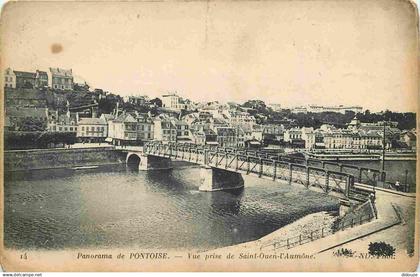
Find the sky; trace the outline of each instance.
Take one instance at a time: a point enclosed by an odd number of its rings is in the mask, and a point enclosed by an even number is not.
[[[416,111],[418,102],[418,84],[416,11],[408,1],[392,0],[373,1],[369,0],[333,1],[329,0],[295,1],[278,1],[142,2],[109,2],[100,4],[96,2],[28,2],[10,3],[3,8],[1,33],[2,69],[10,67],[16,70],[46,70],[50,67],[72,68],[77,80],[84,79],[92,88],[99,88],[123,95],[146,95],[158,97],[167,92],[175,92],[194,101],[230,101],[243,102],[249,99],[260,99],[268,103],[278,103],[285,107],[311,104],[330,105],[358,105],[371,110]]]

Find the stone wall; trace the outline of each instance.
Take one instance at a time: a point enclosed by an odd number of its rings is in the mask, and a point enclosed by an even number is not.
[[[97,147],[99,148],[58,149],[48,149],[26,150],[22,150],[4,151],[4,171],[14,171],[40,169],[61,168],[68,168],[80,166],[91,166],[122,163],[125,163],[125,156],[112,148]]]

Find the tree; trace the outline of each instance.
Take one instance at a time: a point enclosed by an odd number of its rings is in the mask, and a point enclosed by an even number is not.
[[[105,113],[107,114],[112,113],[115,108],[118,101],[116,99],[112,99],[107,97],[106,98],[100,99],[98,105],[98,113],[101,114]]]
[[[252,108],[258,111],[265,110],[266,108],[266,104],[261,100],[248,100],[242,105],[243,107]]]
[[[18,128],[22,131],[42,131],[46,129],[46,122],[39,120],[40,119],[31,118],[27,117],[29,118],[24,118],[20,123],[20,128]]]

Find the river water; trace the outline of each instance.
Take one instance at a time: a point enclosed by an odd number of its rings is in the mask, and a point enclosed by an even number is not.
[[[301,188],[244,175],[245,189],[229,192],[198,192],[199,168],[193,167],[182,167],[167,171],[141,172],[129,170],[124,167],[110,167],[93,170],[73,171],[68,169],[35,171],[23,173],[6,174],[4,191],[5,201],[4,234],[5,246],[13,248],[52,249],[95,247],[99,248],[136,247],[143,249],[211,249],[240,243],[257,239],[308,214],[325,210],[337,210],[337,199]]]

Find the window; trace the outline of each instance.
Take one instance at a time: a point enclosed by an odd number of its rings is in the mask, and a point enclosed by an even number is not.
[[[67,131],[69,129],[66,127],[64,127],[64,131]]]
[[[81,130],[84,131],[84,126],[82,126]]]
[[[59,131],[62,131],[62,127],[59,127]]]

